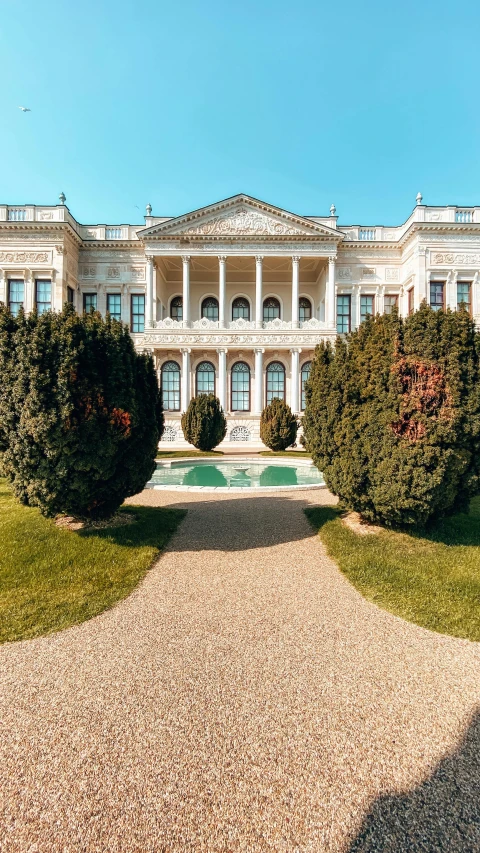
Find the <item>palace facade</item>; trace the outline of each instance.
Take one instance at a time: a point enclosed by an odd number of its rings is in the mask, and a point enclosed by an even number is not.
[[[404,224],[397,226],[340,226],[333,204],[327,216],[300,216],[242,194],[177,217],[155,217],[149,204],[143,225],[81,225],[73,218],[61,194],[58,206],[0,206],[0,297],[15,313],[22,304],[26,310],[59,310],[67,300],[79,311],[95,309],[128,323],[136,348],[153,353],[163,393],[166,427],[162,441],[186,447],[179,421],[193,394],[214,391],[227,413],[228,429],[225,446],[246,442],[251,449],[259,445],[259,418],[264,405],[274,397],[283,397],[300,416],[305,405],[304,388],[316,344],[357,327],[368,314],[388,312],[396,305],[403,316],[415,310],[424,299],[437,309],[466,303],[476,321],[480,324],[480,207],[425,207],[419,193],[415,208]]]

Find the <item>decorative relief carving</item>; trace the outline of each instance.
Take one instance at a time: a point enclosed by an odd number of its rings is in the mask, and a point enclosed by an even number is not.
[[[0,263],[48,263],[51,258],[51,252],[42,252],[14,251],[12,252],[6,251],[4,252],[0,252]]]
[[[242,345],[246,348],[277,344],[285,345],[289,350],[292,346],[292,331],[288,334],[269,335],[261,334],[256,335],[250,334],[192,334],[185,329],[185,333],[165,334],[146,333],[143,337],[139,337],[138,346],[155,346],[164,348],[168,346],[179,347],[186,344],[190,345],[202,345],[211,348],[215,346],[225,346]],[[336,336],[334,331],[329,332],[325,329],[317,334],[311,333],[302,335],[297,332],[294,339],[295,344],[299,346],[313,347],[322,340]]]
[[[40,221],[44,221],[53,220],[54,217],[53,212],[49,211],[41,211],[38,213],[38,217]]]
[[[243,318],[239,318],[234,320],[229,323],[229,328],[234,329],[242,330],[243,329],[253,329],[256,325],[254,321],[247,320]]]
[[[443,213],[439,211],[427,211],[425,217],[425,221],[430,222],[434,222],[443,221],[444,219]]]
[[[258,212],[242,208],[235,213],[222,217],[215,217],[199,225],[186,228],[185,234],[210,236],[217,235],[221,236],[228,235],[302,235],[312,233],[305,229],[301,229]]]
[[[457,253],[435,253],[432,259],[432,263],[436,265],[461,265],[476,266],[480,264],[480,254],[478,253],[467,254]]]
[[[399,270],[396,268],[387,268],[385,271],[385,280],[388,282],[398,282],[399,280]]]
[[[374,278],[376,274],[376,269],[374,268],[363,268],[362,271],[362,277],[365,278]]]
[[[267,330],[286,329],[291,329],[292,327],[291,322],[281,320],[279,317],[274,319],[263,323],[263,328]]]
[[[166,318],[158,321],[154,324],[155,328],[165,328],[170,329],[183,328],[183,320],[175,320],[169,317]]]
[[[351,279],[351,268],[349,267],[339,267],[338,271],[337,272],[338,278],[341,280],[347,280]]]
[[[94,278],[96,275],[96,265],[84,265],[82,268],[82,278]]]
[[[96,239],[97,237],[97,231],[93,229],[87,229],[85,232],[85,237],[88,239]]]
[[[192,324],[192,328],[197,329],[219,329],[219,322],[204,317],[199,320],[193,321]]]
[[[112,266],[107,268],[107,278],[110,279],[119,279],[120,277],[120,268],[116,266]]]
[[[308,320],[300,322],[300,329],[320,329],[325,328],[325,323],[322,321],[312,317]]]
[[[131,269],[131,275],[132,279],[137,281],[141,281],[145,280],[145,269],[142,267],[131,266],[130,271]]]

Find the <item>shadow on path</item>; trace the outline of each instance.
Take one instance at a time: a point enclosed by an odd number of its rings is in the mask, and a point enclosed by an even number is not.
[[[350,847],[348,853],[480,853],[480,710],[478,710],[457,750],[441,761],[431,777],[408,793],[399,795],[389,795],[378,799],[365,819],[359,834]]]

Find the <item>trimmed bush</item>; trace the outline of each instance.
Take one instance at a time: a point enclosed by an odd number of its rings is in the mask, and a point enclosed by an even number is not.
[[[353,333],[337,340],[335,348],[323,343],[317,348],[306,390],[307,405],[303,425],[308,447],[329,488],[349,508],[360,512],[366,519],[399,526],[424,526],[431,518],[467,509],[471,497],[480,492],[480,340],[473,321],[465,310],[438,312],[423,304],[418,312],[403,320],[396,314],[369,318]]]
[[[139,493],[153,473],[158,442],[163,430],[163,414],[152,357],[136,353],[127,326],[109,318],[105,320],[97,313],[80,316],[68,305],[63,312],[13,316],[0,305],[0,448],[3,452],[3,470],[17,497],[25,504],[39,507],[44,515],[64,513],[80,518],[105,518],[114,513],[126,497]]]
[[[215,448],[225,437],[227,429],[227,425],[224,412],[217,397],[212,394],[201,394],[191,400],[187,410],[182,416],[181,424],[185,439],[199,450],[209,451]]]
[[[279,451],[284,450],[293,445],[295,442],[299,425],[298,420],[292,412],[291,408],[282,400],[278,398],[274,398],[271,403],[264,408],[261,415],[260,426],[260,436],[263,443],[273,451]]]

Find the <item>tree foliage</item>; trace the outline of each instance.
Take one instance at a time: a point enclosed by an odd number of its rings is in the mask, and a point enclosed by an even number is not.
[[[265,445],[274,451],[284,450],[294,444],[296,439],[298,428],[298,420],[292,411],[289,405],[279,398],[274,398],[271,403],[264,408],[260,420],[260,435],[261,439]]]
[[[182,428],[186,441],[203,451],[209,451],[213,449],[225,438],[227,427],[225,415],[218,399],[214,394],[201,394],[191,400],[186,412],[182,414],[181,422]]]
[[[34,313],[26,317],[22,310],[15,319],[0,305],[0,448],[3,452],[3,469],[16,495],[23,503],[39,507],[45,515],[65,513],[81,518],[104,518],[114,513],[126,497],[139,493],[153,472],[158,441],[163,431],[163,414],[152,357],[136,353],[127,326],[109,318],[105,320],[97,313],[80,316],[68,305],[62,313],[48,312],[40,316]]]
[[[303,423],[307,442],[315,463],[324,474],[326,484],[346,506],[359,512],[367,519],[400,526],[425,525],[431,518],[466,509],[472,496],[480,492],[480,339],[472,320],[466,310],[437,312],[424,303],[418,312],[403,320],[396,314],[367,319],[356,331],[344,338],[338,338],[335,347],[323,343],[317,348],[306,390],[307,406]]]

